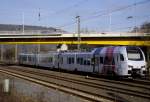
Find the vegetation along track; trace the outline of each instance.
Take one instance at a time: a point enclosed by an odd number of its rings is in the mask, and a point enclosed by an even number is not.
[[[13,70],[19,71],[26,73],[34,74],[37,75],[51,78],[59,80],[63,80],[64,81],[73,83],[77,84],[81,84],[87,86],[96,88],[106,90],[113,92],[122,93],[120,94],[130,95],[143,98],[147,98],[150,99],[150,89],[149,85],[143,85],[130,82],[124,82],[112,80],[104,79],[95,80],[98,78],[94,78],[90,77],[88,79],[75,77],[65,76],[61,74],[57,74],[57,75],[45,73],[43,71],[41,72],[36,70],[28,69],[19,68],[13,67],[13,69],[11,67],[11,71],[15,71]],[[10,68],[5,68],[6,71],[6,69],[10,71]]]

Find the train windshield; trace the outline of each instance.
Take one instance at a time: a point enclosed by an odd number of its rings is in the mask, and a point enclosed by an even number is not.
[[[128,60],[133,60],[138,61],[143,60],[143,55],[140,49],[139,48],[135,48],[127,47],[127,52]]]

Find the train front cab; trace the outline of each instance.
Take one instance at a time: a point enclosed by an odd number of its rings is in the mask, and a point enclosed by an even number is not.
[[[143,52],[140,48],[136,47],[126,47],[124,50],[123,48],[121,52],[120,50],[120,62],[119,62],[120,64],[120,68],[119,75],[126,77],[145,77],[146,71],[146,64],[145,57]]]

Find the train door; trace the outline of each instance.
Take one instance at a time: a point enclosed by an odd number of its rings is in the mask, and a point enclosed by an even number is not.
[[[99,56],[97,55],[95,55],[92,62],[93,66],[93,71],[94,73],[98,73],[99,71]]]
[[[104,57],[100,56],[96,56],[98,57],[95,57],[94,70],[93,68],[94,71],[92,72],[99,73],[99,75],[102,71],[102,69],[104,62]]]
[[[120,54],[116,53],[114,54],[115,64],[115,71],[114,69],[115,74],[119,75],[117,74],[120,73],[120,66],[121,68],[120,61]]]
[[[59,68],[59,54],[55,53],[57,54],[54,53],[53,57],[54,55],[54,68]]]
[[[126,66],[125,59],[123,55],[124,54],[118,54],[119,57],[118,62],[118,69],[117,70],[119,75],[123,75],[123,71],[127,68],[125,68]]]
[[[104,58],[104,62],[102,70],[102,74],[106,75],[110,75],[108,74],[113,75],[114,74],[115,68],[115,64],[114,51],[114,47],[110,47],[106,49],[105,57]]]
[[[99,65],[99,73],[102,73],[102,70],[104,62],[104,58],[105,57],[101,56],[100,56],[99,60],[100,58]]]

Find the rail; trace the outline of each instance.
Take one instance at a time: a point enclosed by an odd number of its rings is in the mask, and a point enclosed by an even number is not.
[[[150,99],[150,87],[148,85],[144,85],[126,82],[122,82],[112,81],[105,83],[103,83],[107,81],[103,79],[104,80],[102,83],[102,79],[100,83],[100,81],[95,81],[87,79],[83,78],[85,79],[77,79],[73,77],[69,77],[69,78],[65,76],[52,75],[41,72],[40,72],[29,70],[18,68],[16,68],[12,70],[11,71],[15,70],[19,72],[14,72],[17,73],[23,72],[25,73],[32,74],[29,76],[34,75],[43,76],[49,78],[62,81],[71,83],[82,85],[82,87],[84,86],[91,87],[88,89],[93,88],[100,89],[109,91],[115,93],[120,93],[126,95],[131,95],[136,97],[147,98],[145,99]],[[87,92],[90,93],[93,95],[104,97],[108,97],[107,96],[103,94],[104,95],[100,95],[98,92],[97,94],[95,93]],[[77,89],[76,87],[68,87],[70,88]],[[109,96],[109,98],[114,99],[114,98]],[[144,90],[149,90],[147,91],[142,91]],[[61,85],[61,86],[65,86],[66,87],[65,85]],[[79,91],[83,91],[83,90],[81,90]],[[8,71],[8,69],[6,70]],[[10,72],[10,68],[9,70]],[[84,91],[85,92],[85,89]]]

